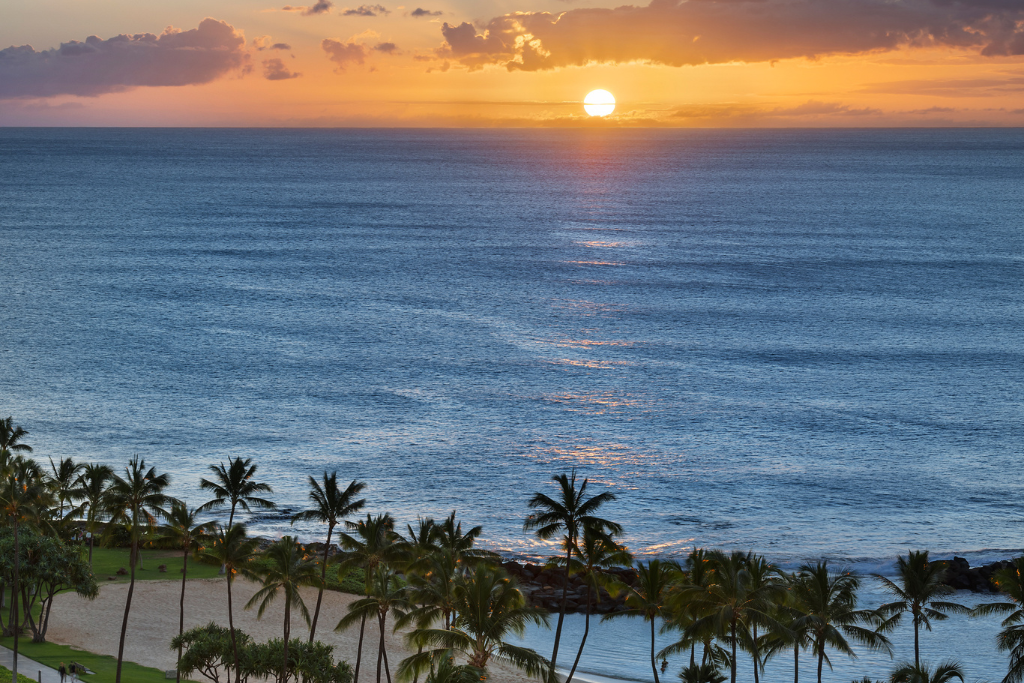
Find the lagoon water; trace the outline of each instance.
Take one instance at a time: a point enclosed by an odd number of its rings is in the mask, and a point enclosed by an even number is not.
[[[0,253],[2,257],[0,412],[28,428],[37,455],[122,463],[134,452],[173,475],[176,494],[202,503],[194,486],[208,464],[237,455],[255,457],[287,513],[303,506],[306,475],[328,468],[367,482],[368,510],[390,511],[402,521],[456,510],[467,522],[483,524],[485,545],[512,555],[539,556],[549,550],[521,532],[526,499],[555,473],[573,468],[619,496],[606,512],[626,525],[629,545],[640,555],[679,556],[695,544],[757,550],[788,566],[823,556],[867,570],[887,570],[896,553],[917,547],[979,561],[1010,556],[1024,547],[1022,440],[1024,381],[1024,141],[1023,130],[685,131],[436,131],[0,129]],[[1004,660],[990,646],[996,626],[950,622],[941,641],[966,649],[971,677],[1001,678]],[[647,681],[643,646],[622,652],[622,627],[603,627],[585,669]],[[850,667],[837,658],[835,680],[884,675],[886,665]],[[281,516],[252,519],[256,533],[288,532]],[[296,532],[311,540],[320,530],[301,526]]]

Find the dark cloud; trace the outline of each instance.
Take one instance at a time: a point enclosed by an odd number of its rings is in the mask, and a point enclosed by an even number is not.
[[[281,8],[283,11],[300,13],[304,16],[308,16],[329,13],[334,4],[331,0],[318,0],[314,5],[308,6],[293,6],[287,5]]]
[[[410,11],[410,16],[418,18],[425,17],[436,17],[444,15],[442,11],[433,11],[421,8],[417,8],[411,12]]]
[[[337,64],[339,70],[344,72],[346,65],[354,63],[360,65],[364,64],[366,56],[366,49],[362,44],[351,42],[346,43],[332,39],[324,39],[321,44],[322,49],[326,52],[329,60]]]
[[[394,54],[398,49],[395,43],[391,42],[381,42],[374,46],[373,50],[381,52],[388,54]]]
[[[639,62],[677,66],[735,62],[757,62],[892,50],[905,46],[937,46],[975,48],[985,55],[1024,55],[1024,1],[1012,0],[651,0],[650,5],[575,9],[560,13],[526,12],[503,15],[486,22],[480,34],[472,24],[442,25],[444,44],[438,53],[473,69],[496,63],[510,70],[536,70],[601,63]]]
[[[227,23],[207,18],[195,29],[185,31],[169,28],[159,35],[148,33],[116,36],[106,40],[91,35],[84,42],[72,41],[61,44],[60,48],[38,51],[27,45],[0,50],[0,98],[43,97],[62,95],[95,96],[106,93],[122,91],[141,86],[177,86],[207,83],[247,65],[244,38]]]
[[[906,113],[912,114],[925,115],[943,113],[941,114],[952,113],[956,113],[957,109],[949,107],[944,107],[935,106],[925,109],[911,110]]]
[[[832,117],[852,117],[875,116],[883,114],[881,110],[869,107],[855,108],[845,104],[833,102],[823,102],[811,100],[791,107],[767,106],[747,104],[719,104],[691,105],[679,108],[672,114],[672,118],[695,120],[713,119],[719,121],[734,119],[743,121]]]
[[[286,51],[291,50],[291,45],[284,43],[275,43],[268,48],[271,50],[282,50]]]
[[[861,89],[862,92],[877,94],[904,94],[947,97],[987,97],[1024,91],[1024,75],[1011,73],[1004,78],[991,77],[967,79],[902,80],[870,84]]]
[[[356,8],[347,8],[341,13],[345,16],[360,16],[373,17],[379,15],[389,15],[390,11],[384,6],[378,4],[376,5],[361,5]]]
[[[284,43],[274,43],[270,35],[264,35],[252,39],[251,43],[253,48],[258,51],[271,50],[291,50],[291,45]]]
[[[263,61],[264,71],[264,78],[268,80],[286,80],[300,77],[301,73],[292,72],[284,63],[280,58],[271,58]]]

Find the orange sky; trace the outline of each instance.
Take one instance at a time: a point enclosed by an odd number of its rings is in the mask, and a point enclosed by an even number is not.
[[[219,1],[34,0],[4,8],[0,34],[0,125],[255,126],[761,126],[1024,125],[1024,0],[657,0],[635,6],[559,0],[422,0],[425,5],[346,5],[326,0],[298,6],[259,0]],[[595,87],[612,91],[620,104],[608,119],[587,118],[580,101]]]

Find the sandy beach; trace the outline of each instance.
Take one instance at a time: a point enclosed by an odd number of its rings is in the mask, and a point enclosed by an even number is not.
[[[125,646],[125,659],[146,666],[169,671],[175,667],[176,653],[170,649],[170,641],[178,631],[180,581],[145,581],[136,583]],[[121,622],[128,584],[109,584],[101,587],[100,595],[92,602],[73,593],[59,594],[54,601],[48,640],[98,653],[116,656]],[[188,581],[185,600],[185,630],[214,621],[227,627],[227,596],[224,579]],[[283,604],[280,599],[257,621],[256,610],[244,610],[244,605],[258,589],[258,584],[239,579],[233,587],[233,597],[235,626],[261,642],[281,636],[283,627]],[[339,633],[332,629],[356,596],[329,591],[325,594],[317,630],[317,639],[335,646],[335,657],[345,659],[354,667],[358,642],[358,627]],[[379,634],[376,624],[367,623],[363,649],[363,662],[360,677],[365,682],[375,676],[376,650]],[[392,634],[389,627],[385,637],[392,675],[400,660],[411,652],[405,647],[402,633]],[[531,679],[496,664],[489,669],[492,683],[524,683]],[[308,634],[307,626],[293,613],[292,634],[298,638]],[[316,590],[303,590],[303,597],[311,613],[316,599]]]

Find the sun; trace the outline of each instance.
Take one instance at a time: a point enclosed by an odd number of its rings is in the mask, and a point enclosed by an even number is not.
[[[584,103],[584,108],[587,114],[591,116],[602,117],[610,115],[615,110],[615,100],[613,95],[609,92],[603,89],[599,89],[590,92],[585,98]]]

